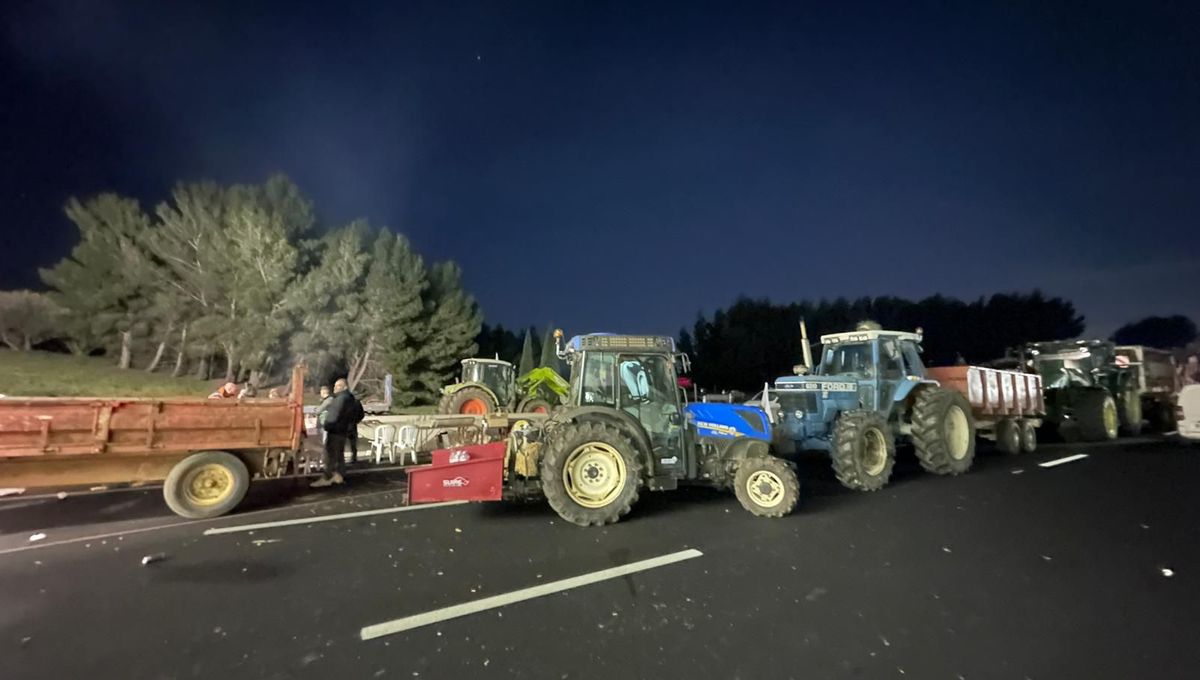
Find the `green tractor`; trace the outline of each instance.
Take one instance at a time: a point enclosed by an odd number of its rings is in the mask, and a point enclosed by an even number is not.
[[[517,379],[513,364],[499,359],[469,358],[463,360],[460,382],[443,388],[438,413],[453,414],[485,415],[501,411],[528,413],[549,413],[567,393],[568,384],[551,368],[538,368]]]
[[[1046,422],[1056,428],[1061,438],[1068,441],[1104,441],[1116,439],[1121,432],[1134,437],[1141,432],[1143,418],[1140,392],[1135,373],[1128,367],[1128,360],[1118,356],[1114,342],[1091,340],[1030,343],[1023,348],[1025,362],[1042,377],[1047,411]]]

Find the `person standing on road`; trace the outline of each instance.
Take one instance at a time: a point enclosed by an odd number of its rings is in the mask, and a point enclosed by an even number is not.
[[[319,392],[321,400],[316,411],[316,421],[317,429],[322,433],[322,443],[326,438],[326,434],[324,428],[324,424],[328,409],[333,400],[333,397],[329,387],[322,385]]]
[[[355,407],[356,399],[349,390],[345,379],[337,379],[333,389],[334,395],[324,412],[323,429],[326,434],[324,446],[324,471],[321,479],[314,481],[310,486],[316,488],[344,483],[344,455],[347,437],[356,430],[357,425],[354,419],[357,412]]]

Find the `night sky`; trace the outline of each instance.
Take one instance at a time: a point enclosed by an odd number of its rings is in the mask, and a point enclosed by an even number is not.
[[[0,71],[0,288],[38,286],[36,270],[67,254],[76,234],[60,209],[68,196],[115,190],[154,206],[176,180],[261,181],[275,171],[286,173],[314,200],[324,223],[336,225],[360,216],[407,234],[427,259],[455,258],[490,321],[513,325],[554,321],[570,331],[674,331],[742,294],[782,301],[836,296],[945,294],[962,297],[1037,287],[1075,301],[1095,335],[1147,314],[1185,313],[1200,321],[1200,3],[981,3],[845,5],[841,3],[714,3],[488,2],[382,3],[373,11],[354,3],[181,3],[42,0],[4,3]]]

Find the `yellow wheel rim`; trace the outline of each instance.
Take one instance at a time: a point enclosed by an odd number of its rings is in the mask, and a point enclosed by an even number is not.
[[[192,504],[199,506],[211,506],[221,503],[231,495],[235,486],[233,474],[226,467],[216,464],[207,464],[193,470],[184,478],[183,489],[186,499]]]
[[[602,442],[590,442],[577,447],[567,459],[563,469],[563,481],[567,494],[575,503],[587,508],[602,508],[613,502],[625,487],[627,476],[627,471],[624,459],[614,447]]]
[[[1103,420],[1107,436],[1111,439],[1116,438],[1119,426],[1119,418],[1115,402],[1110,398],[1105,400],[1103,408]]]
[[[872,427],[865,432],[862,462],[863,471],[869,476],[877,476],[883,472],[887,461],[887,443],[882,432]]]
[[[781,478],[773,472],[768,470],[758,470],[751,474],[745,484],[746,491],[751,500],[757,505],[764,508],[770,508],[778,505],[783,501],[785,494],[785,487]]]
[[[951,406],[947,413],[945,424],[945,437],[950,456],[956,460],[961,460],[966,456],[970,446],[970,429],[966,414],[960,406]]]

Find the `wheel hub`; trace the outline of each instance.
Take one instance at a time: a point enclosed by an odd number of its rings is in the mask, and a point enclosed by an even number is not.
[[[886,465],[887,459],[887,443],[882,433],[873,428],[866,431],[864,439],[862,462],[863,471],[869,476],[874,477],[882,473]]]
[[[563,471],[564,487],[572,500],[583,507],[592,508],[604,507],[613,501],[625,486],[627,475],[624,459],[614,447],[602,442],[590,442],[575,449],[566,461]]]
[[[746,490],[749,497],[758,505],[765,508],[773,507],[782,502],[785,495],[785,488],[783,482],[777,474],[768,470],[758,470],[749,476],[746,483]]]
[[[184,486],[185,495],[190,502],[197,505],[206,506],[214,505],[224,500],[232,491],[234,484],[233,475],[224,466],[211,464],[199,467],[191,473],[185,481]]]
[[[956,460],[961,460],[966,456],[970,446],[970,429],[966,414],[959,406],[951,406],[947,413],[945,424],[945,438],[950,456]]]

